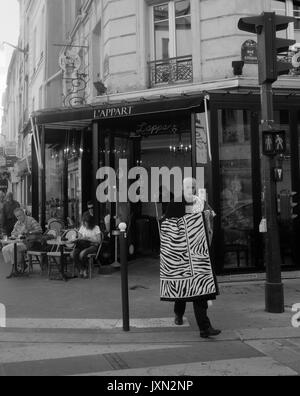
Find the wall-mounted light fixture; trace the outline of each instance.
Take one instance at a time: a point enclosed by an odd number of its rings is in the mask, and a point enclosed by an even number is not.
[[[233,70],[233,74],[236,76],[241,76],[243,74],[243,70],[245,63],[244,61],[233,61],[232,64]]]

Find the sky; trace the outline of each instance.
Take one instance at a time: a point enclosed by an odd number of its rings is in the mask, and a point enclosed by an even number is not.
[[[7,46],[1,47],[1,42],[6,41],[12,44],[17,45],[19,32],[19,8],[17,0],[0,0],[0,118],[1,114],[2,96],[4,92],[6,83],[6,77],[7,69],[13,49]],[[0,125],[1,123],[1,117],[0,119]]]

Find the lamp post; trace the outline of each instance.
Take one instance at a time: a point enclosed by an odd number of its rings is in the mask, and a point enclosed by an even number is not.
[[[130,325],[129,302],[129,295],[128,274],[128,270],[127,247],[127,224],[122,222],[119,226],[120,234],[120,249],[121,267],[122,289],[122,300],[123,322],[123,329],[126,333],[130,331]]]
[[[118,261],[118,239],[120,236],[120,231],[116,228],[118,227],[117,223],[118,219],[118,195],[117,184],[115,187],[114,185],[116,204],[116,210],[115,225],[115,229],[116,230],[112,231],[112,236],[115,237],[115,256],[114,263],[111,264],[112,267],[116,269],[118,269],[120,268],[120,264]]]

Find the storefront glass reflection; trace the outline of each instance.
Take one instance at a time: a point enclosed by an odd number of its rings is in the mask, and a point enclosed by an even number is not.
[[[78,227],[80,224],[80,219],[82,211],[82,207],[81,196],[82,195],[81,188],[81,184],[79,168],[80,166],[80,161],[76,157],[68,160],[68,221],[70,225]]]
[[[62,220],[66,222],[66,226],[73,227],[77,227],[80,225],[82,213],[82,192],[81,187],[82,183],[81,179],[82,163],[81,159],[82,141],[82,133],[75,131],[69,131],[64,134],[62,133],[48,136],[48,141],[45,152],[46,174],[46,223],[53,218]],[[51,140],[56,143],[50,143]]]
[[[218,111],[219,137],[220,174],[221,194],[221,215],[222,239],[224,250],[224,268],[241,267],[250,267],[252,264],[252,250],[254,230],[253,213],[252,176],[251,139],[250,112],[243,110],[224,109]]]
[[[60,219],[64,220],[64,151],[62,145],[46,145],[46,154],[45,152],[46,159],[45,163],[47,164],[46,169],[46,223],[52,218]]]

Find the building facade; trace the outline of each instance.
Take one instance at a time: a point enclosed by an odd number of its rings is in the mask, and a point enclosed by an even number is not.
[[[9,72],[7,78],[7,87],[8,87],[3,96],[3,111],[1,135],[1,179],[4,179],[2,175],[9,174],[7,171],[9,166],[13,167],[17,157],[18,127],[19,114],[21,106],[19,102],[19,87],[18,80],[20,60],[18,52],[16,50],[12,55],[9,67]],[[1,189],[5,192],[12,189],[11,178],[10,176],[2,187],[7,186]],[[13,155],[10,162],[8,158],[7,154]]]
[[[7,165],[10,172],[11,188],[17,200],[30,212],[32,211],[32,147],[33,143],[31,129],[30,114],[35,111],[46,107],[57,106],[61,104],[62,86],[61,76],[57,75],[57,59],[60,49],[52,44],[62,41],[62,6],[60,1],[35,0],[20,0],[20,32],[18,45],[13,54],[9,68],[7,80],[7,88],[4,101],[4,114],[2,124],[2,132],[9,147],[15,146],[17,161],[10,161]]]
[[[259,231],[260,220],[265,216],[262,201],[264,188],[256,36],[237,30],[240,17],[259,14],[264,11],[275,11],[279,14],[292,15],[300,19],[300,6],[298,1],[194,0],[86,0],[40,1],[21,2],[27,12],[23,22],[31,32],[20,34],[28,39],[28,113],[33,112],[34,124],[39,132],[41,145],[33,144],[32,179],[33,213],[45,224],[50,217],[61,217],[71,224],[78,224],[88,201],[93,199],[98,220],[110,215],[112,229],[115,217],[128,222],[131,232],[131,249],[141,254],[151,254],[159,248],[156,218],[164,210],[160,204],[158,208],[153,204],[100,204],[95,197],[99,182],[96,178],[97,171],[106,165],[119,170],[119,159],[128,159],[130,166],[141,165],[149,170],[153,167],[192,167],[195,174],[198,167],[199,186],[207,189],[209,201],[218,214],[215,226],[214,252],[219,272],[264,270],[264,240]],[[286,268],[296,268],[299,262],[297,239],[300,221],[289,218],[289,192],[300,192],[299,118],[298,99],[300,85],[297,44],[289,54],[293,58],[294,70],[287,76],[282,76],[274,86],[275,108],[275,127],[286,131],[288,137],[287,154],[281,157],[279,166],[283,169],[284,179],[278,185],[278,215],[280,226],[283,262]],[[300,22],[289,26],[287,36],[300,42]],[[30,136],[28,127],[23,131],[25,139]],[[44,46],[37,43],[36,37],[42,38]],[[26,48],[26,40],[21,44]]]

